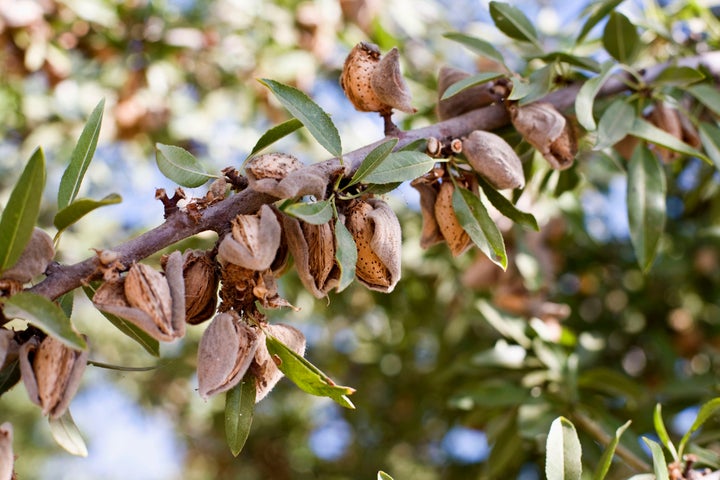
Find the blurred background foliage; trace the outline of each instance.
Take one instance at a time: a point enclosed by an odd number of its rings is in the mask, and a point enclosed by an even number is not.
[[[627,232],[624,173],[608,155],[582,153],[570,176],[546,175],[530,154],[524,157],[535,174],[519,203],[542,223],[541,234],[502,224],[512,265],[504,274],[474,251],[453,259],[443,244],[423,252],[418,246],[420,220],[415,192],[403,187],[388,198],[401,218],[404,233],[403,278],[393,294],[380,296],[356,285],[326,302],[313,300],[291,272],[283,280],[284,297],[303,309],[299,312],[271,312],[271,319],[297,325],[309,339],[308,358],[341,384],[355,386],[355,411],[340,410],[327,399],[311,398],[285,380],[257,407],[252,431],[243,452],[235,459],[224,442],[222,396],[203,403],[195,391],[195,354],[203,326],[190,329],[187,339],[164,346],[158,361],[111,327],[81,294],[76,295],[74,323],[92,339],[91,359],[125,366],[159,365],[150,372],[137,373],[89,368],[71,410],[91,450],[88,459],[71,458],[53,443],[46,423],[20,386],[0,398],[0,420],[14,422],[18,478],[253,479],[371,479],[380,468],[398,479],[542,478],[544,441],[552,419],[562,414],[576,423],[588,466],[595,465],[602,452],[596,432],[611,434],[628,419],[634,421],[621,442],[628,455],[650,463],[637,438],[652,431],[653,406],[660,401],[673,436],[683,434],[698,405],[718,395],[717,378],[720,365],[720,201],[717,171],[695,158],[667,164],[669,219],[657,262],[646,276],[638,269]],[[110,247],[162,222],[162,205],[154,200],[154,188],[176,188],[160,175],[152,159],[155,142],[184,146],[198,156],[210,171],[240,165],[262,132],[289,117],[255,78],[270,78],[302,88],[333,116],[347,152],[383,137],[380,118],[354,111],[336,81],[346,54],[357,41],[370,40],[385,50],[397,44],[419,114],[399,118],[404,129],[433,123],[437,69],[444,63],[473,71],[486,66],[441,35],[452,30],[480,36],[503,49],[521,74],[529,69],[490,21],[487,2],[472,0],[322,0],[301,2],[286,0],[0,0],[0,204],[4,202],[30,151],[41,144],[48,156],[48,206],[85,118],[101,98],[107,99],[100,143],[81,195],[99,197],[117,191],[124,203],[94,213],[64,234],[57,260],[71,264],[90,255],[89,247]],[[643,42],[652,46],[647,64],[718,47],[718,19],[699,2],[626,1],[620,8],[644,29]],[[560,48],[577,34],[584,2],[513,1],[533,20],[549,48]],[[308,163],[325,159],[323,151],[302,131],[276,146]],[[708,465],[718,468],[720,444],[712,422],[697,439]],[[633,471],[621,460],[612,469],[613,478],[627,478]],[[210,247],[215,238],[201,234],[183,246]],[[42,226],[52,231],[52,211],[41,216]],[[586,54],[600,44],[589,41]]]

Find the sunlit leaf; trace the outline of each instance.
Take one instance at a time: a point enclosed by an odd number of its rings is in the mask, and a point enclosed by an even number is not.
[[[303,126],[302,122],[295,118],[293,118],[271,128],[260,137],[251,151],[248,157],[251,157],[260,151],[299,129]]]
[[[653,422],[655,430],[662,444],[671,454],[674,461],[678,461],[679,459],[677,452],[674,445],[671,441],[665,426],[662,416],[662,407],[660,403],[658,403],[655,408],[653,418]]]
[[[159,169],[166,177],[179,185],[190,188],[200,187],[209,179],[214,177],[207,173],[197,159],[189,152],[181,147],[156,143],[156,161]]]
[[[628,421],[616,430],[615,435],[605,449],[596,469],[593,476],[593,480],[604,480],[610,468],[617,447],[621,437],[625,430],[629,427],[632,422]]]
[[[432,169],[437,160],[423,153],[415,151],[400,151],[391,153],[371,172],[365,176],[364,182],[382,184],[407,181],[415,179],[423,175]]]
[[[97,105],[91,113],[86,123],[75,147],[72,153],[70,162],[63,174],[60,183],[58,193],[58,209],[61,210],[68,206],[76,197],[87,169],[93,158],[96,148],[100,132],[105,102],[103,98]]]
[[[642,118],[635,118],[631,129],[630,134],[682,154],[697,157],[712,165],[712,161],[708,157],[698,150],[665,131],[659,128]]]
[[[88,451],[83,438],[71,415],[70,410],[67,410],[62,416],[56,419],[49,419],[50,433],[57,444],[70,454],[82,457],[87,457]]]
[[[549,93],[553,86],[552,79],[555,74],[555,69],[553,65],[546,65],[532,72],[528,80],[522,79],[517,81],[513,81],[513,88],[508,98],[510,100],[520,100],[520,105],[526,105],[540,99]]]
[[[10,318],[20,318],[26,320],[49,335],[54,337],[69,347],[76,350],[85,350],[87,346],[85,341],[74,329],[69,319],[58,305],[45,297],[31,292],[23,291],[5,300],[4,311],[5,315]]]
[[[448,33],[443,35],[447,38],[460,43],[479,55],[487,57],[499,63],[504,65],[505,61],[503,55],[490,43],[484,40],[474,37],[459,33]]]
[[[598,124],[596,145],[593,149],[600,150],[614,145],[628,135],[633,128],[636,116],[634,108],[622,99],[619,99],[612,102],[602,115]]]
[[[600,63],[589,57],[583,57],[566,53],[567,52],[551,52],[551,53],[536,57],[537,58],[547,63],[559,62],[578,67],[582,69],[591,71],[596,73],[600,73]]]
[[[624,0],[605,0],[598,2],[592,2],[591,5],[592,13],[590,13],[579,33],[575,41],[576,44],[581,43],[594,27],[615,9]]]
[[[304,202],[299,202],[290,204],[282,208],[283,212],[311,224],[321,225],[331,221],[333,214],[333,207],[332,202],[325,200],[310,203]]]
[[[58,212],[55,216],[53,222],[59,233],[75,223],[83,217],[94,210],[104,206],[121,203],[122,199],[120,195],[113,193],[100,200],[96,200],[85,198],[76,199],[70,204]]]
[[[505,76],[503,73],[495,72],[484,72],[475,74],[465,78],[449,86],[444,93],[441,99],[442,100],[449,98],[468,88],[478,85],[486,83]]]
[[[302,390],[313,395],[329,397],[345,408],[355,409],[354,405],[347,396],[355,392],[354,388],[336,385],[329,377],[306,359],[289,348],[266,331],[266,345],[269,353],[279,358],[278,368]]]
[[[720,130],[717,126],[707,122],[701,122],[699,128],[700,138],[704,149],[708,156],[713,162],[716,168],[720,170]]]
[[[248,437],[252,424],[255,405],[256,389],[254,377],[247,375],[239,384],[227,391],[225,405],[225,433],[227,443],[232,453],[235,457],[241,452]]]
[[[552,422],[546,443],[546,460],[545,471],[547,480],[579,480],[582,474],[581,447],[577,433],[574,426],[570,421],[563,417],[559,417]]]
[[[687,91],[697,98],[700,102],[717,115],[720,116],[720,92],[716,86],[705,83],[702,84],[692,85],[687,88]]]
[[[510,318],[502,315],[484,299],[480,299],[475,304],[476,307],[486,321],[504,337],[511,339],[524,348],[527,349],[531,347],[532,343],[526,332],[527,321],[523,319]]]
[[[535,218],[532,214],[520,210],[509,200],[504,196],[498,192],[483,179],[478,177],[478,181],[484,193],[490,202],[501,214],[519,224],[530,228],[539,232],[539,227]]]
[[[366,176],[372,172],[385,160],[395,147],[398,141],[395,137],[383,142],[372,150],[363,160],[351,179],[348,186],[354,185],[364,180]]]
[[[493,221],[477,195],[467,189],[459,187],[454,189],[452,199],[453,208],[458,221],[473,241],[488,258],[504,270],[507,266],[507,258],[503,238],[497,226]]]
[[[647,147],[641,145],[636,148],[628,165],[627,190],[627,199],[628,217],[631,241],[640,267],[644,272],[648,271],[653,262],[660,244],[660,239],[664,230],[666,215],[666,185],[665,174],[658,160]]]
[[[283,106],[296,118],[302,122],[311,134],[328,152],[337,157],[341,157],[342,153],[341,140],[337,129],[328,114],[304,93],[295,88],[270,79],[261,79],[261,83],[270,89]]]
[[[578,121],[587,131],[594,131],[596,128],[596,123],[593,114],[594,101],[598,93],[611,74],[615,62],[611,61],[605,61],[602,65],[598,75],[586,81],[581,87],[575,100],[575,109]]]
[[[521,10],[507,3],[495,1],[491,1],[489,5],[490,14],[494,23],[497,28],[509,37],[521,41],[528,42],[538,45],[537,33],[534,27],[530,21]]]
[[[620,62],[629,65],[633,63],[639,51],[640,41],[636,26],[624,15],[617,11],[612,11],[603,34],[603,46],[611,56]]]
[[[678,446],[678,455],[681,459],[685,451],[685,449],[693,433],[699,429],[711,416],[713,416],[720,407],[720,398],[714,398],[701,406],[696,418],[688,431],[683,436]]]
[[[393,477],[383,471],[378,471],[377,476],[377,480],[393,480]]]
[[[653,84],[658,86],[662,85],[671,86],[687,86],[693,83],[699,82],[705,78],[704,74],[698,70],[687,66],[678,66],[672,65],[667,67],[657,76],[653,82]]]
[[[644,437],[642,439],[649,448],[650,448],[653,459],[653,470],[656,480],[669,480],[668,469],[665,457],[660,444],[648,438]]]
[[[356,269],[357,258],[358,254],[356,245],[352,235],[341,221],[338,218],[335,223],[335,235],[336,247],[335,258],[339,267],[341,272],[337,291],[340,292],[346,288],[354,281]]]
[[[42,149],[36,149],[29,160],[11,193],[0,218],[0,272],[11,267],[16,263],[30,239],[38,217],[46,176],[44,155]]]

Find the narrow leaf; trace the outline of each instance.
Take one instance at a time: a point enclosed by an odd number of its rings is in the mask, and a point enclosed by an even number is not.
[[[336,249],[335,258],[339,267],[341,272],[338,286],[336,290],[340,292],[346,288],[354,281],[356,269],[357,258],[358,254],[356,245],[352,235],[338,217],[335,223],[335,235]]]
[[[191,188],[199,187],[205,183],[208,179],[214,177],[206,172],[198,160],[189,152],[181,147],[156,143],[156,161],[159,169],[166,177],[179,185]]]
[[[578,67],[582,69],[591,71],[596,73],[600,73],[600,63],[589,57],[583,57],[566,53],[567,52],[551,52],[551,53],[536,57],[534,57],[548,63],[559,62]]]
[[[20,369],[19,364],[19,360],[15,359],[14,361],[7,363],[4,367],[0,372],[0,396],[9,390],[18,383],[21,377]]]
[[[628,65],[632,64],[636,57],[639,50],[640,40],[636,27],[626,16],[617,11],[611,12],[603,34],[603,46],[611,56],[620,62]]]
[[[159,341],[151,337],[144,331],[132,323],[126,320],[111,314],[101,311],[100,313],[113,325],[124,334],[136,342],[151,355],[155,357],[159,357]],[[89,299],[93,299],[92,298],[96,289],[92,285],[88,286],[83,286],[83,289]]]
[[[582,474],[581,451],[581,447],[577,433],[574,426],[570,421],[563,417],[559,417],[553,421],[547,438],[546,447],[546,464],[545,468],[547,480],[579,480]]]
[[[484,56],[501,64],[505,65],[505,61],[503,55],[490,43],[484,40],[474,37],[459,33],[448,33],[443,36],[457,42],[465,46],[474,52],[482,56]]]
[[[441,99],[442,100],[449,98],[468,88],[488,82],[506,76],[502,73],[496,72],[484,72],[469,76],[449,86],[444,93]]]
[[[701,122],[699,128],[700,138],[705,151],[714,164],[717,169],[720,169],[720,128],[710,123],[705,122]]]
[[[665,131],[655,126],[651,123],[639,117],[634,119],[633,125],[630,134],[674,151],[687,155],[697,157],[712,165],[712,161],[705,155],[691,146]]]
[[[11,267],[16,263],[30,239],[39,213],[41,199],[46,177],[44,155],[42,149],[36,149],[29,160],[11,193],[0,218],[0,272]]]
[[[377,476],[377,480],[393,480],[393,478],[388,474],[383,471],[378,471]]]
[[[302,390],[313,395],[329,397],[345,408],[355,409],[354,405],[347,396],[355,392],[354,388],[336,385],[329,377],[306,359],[290,349],[266,331],[266,345],[269,353],[280,358],[278,368]]]
[[[479,183],[484,193],[490,202],[501,214],[519,224],[530,228],[536,231],[540,230],[536,220],[532,214],[521,211],[508,199],[493,188],[483,179],[478,177]]]
[[[397,151],[416,151],[425,152],[427,145],[427,139],[421,138],[413,141],[401,148]]]
[[[585,38],[595,26],[615,9],[624,0],[602,0],[604,1],[592,3],[592,12],[581,29],[575,41],[576,45],[582,42]]]
[[[109,205],[121,203],[122,199],[120,195],[113,193],[100,200],[96,200],[85,198],[76,199],[69,205],[58,212],[53,221],[55,227],[61,232],[79,220],[87,214],[98,208]]]
[[[520,105],[526,105],[540,99],[550,92],[553,86],[553,78],[555,70],[554,65],[550,64],[542,67],[534,71],[530,76],[528,80],[523,79],[513,82],[513,88],[508,98],[511,100],[520,100]]]
[[[656,78],[652,85],[680,86],[687,86],[693,83],[699,82],[705,78],[704,74],[698,70],[687,66],[667,66]]]
[[[641,145],[636,148],[628,165],[627,192],[627,203],[630,234],[631,240],[639,265],[643,271],[647,272],[652,264],[659,246],[659,241],[663,233],[666,216],[666,184],[665,175],[659,162],[647,147]]]
[[[452,199],[453,208],[458,221],[473,241],[490,260],[505,270],[507,266],[507,256],[502,235],[477,195],[467,189],[459,187],[454,189]]]
[[[537,33],[534,27],[530,21],[521,10],[507,3],[495,1],[491,1],[489,5],[490,14],[496,27],[509,37],[520,41],[529,42],[538,46]]]
[[[76,197],[87,169],[93,158],[96,148],[100,132],[105,102],[103,98],[97,105],[91,113],[86,123],[75,147],[72,153],[70,162],[63,174],[60,182],[58,194],[58,209],[61,210],[68,206]]]
[[[366,176],[372,172],[385,160],[395,147],[398,141],[396,138],[391,138],[374,148],[363,160],[351,179],[351,180],[347,186],[352,186],[364,180]]]
[[[301,121],[312,135],[328,152],[337,157],[341,157],[342,153],[341,139],[337,130],[329,115],[304,93],[293,87],[268,79],[261,79],[261,83],[270,89],[283,106],[296,118]]]
[[[7,317],[14,318],[22,318],[46,333],[56,338],[69,347],[76,350],[85,350],[87,346],[85,341],[74,329],[69,319],[58,305],[43,296],[29,292],[23,291],[5,300],[4,312]]]
[[[593,476],[593,480],[604,480],[611,466],[613,457],[621,436],[630,425],[632,421],[628,421],[617,429],[614,437],[604,451],[597,468]]]
[[[255,403],[256,389],[254,377],[248,375],[241,382],[226,393],[225,414],[225,431],[227,443],[232,453],[235,458],[241,452],[248,437],[252,425]]]
[[[318,201],[310,203],[302,202],[293,203],[286,206],[281,210],[289,215],[293,216],[311,224],[321,225],[331,221],[333,214],[333,203],[327,200]]]
[[[578,121],[587,131],[594,131],[596,128],[596,123],[593,114],[594,101],[598,93],[611,74],[614,62],[608,60],[602,64],[598,75],[586,81],[580,89],[575,101],[575,109]]]
[[[295,118],[293,118],[271,128],[262,135],[249,154],[248,158],[252,156],[281,139],[294,132],[303,126],[302,122]]]
[[[617,143],[630,133],[634,125],[636,116],[634,108],[623,100],[619,99],[612,102],[605,111],[600,119],[598,126],[596,144],[594,149],[599,150],[610,147]]]
[[[68,409],[62,416],[56,419],[49,419],[50,432],[56,443],[70,454],[82,457],[88,457],[88,451],[83,438]]]
[[[678,455],[681,459],[685,452],[685,448],[693,433],[697,430],[712,416],[713,416],[720,407],[720,398],[714,398],[706,403],[701,407],[695,420],[690,428],[683,436],[678,446]]]
[[[644,436],[642,439],[650,449],[653,459],[653,471],[655,475],[655,480],[669,480],[668,470],[666,460],[660,444]]]
[[[678,461],[679,459],[677,452],[674,445],[671,441],[663,421],[662,414],[662,407],[660,403],[657,403],[654,411],[653,422],[655,430],[661,442],[668,450],[671,454],[674,461]]]
[[[423,153],[415,151],[401,151],[390,153],[384,161],[365,177],[364,182],[382,184],[407,181],[420,177],[432,169],[437,160]]]
[[[704,83],[703,84],[693,85],[687,88],[687,91],[697,98],[700,102],[717,115],[720,116],[720,92],[715,85]]]

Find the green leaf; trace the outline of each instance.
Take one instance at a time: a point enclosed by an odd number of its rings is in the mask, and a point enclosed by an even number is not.
[[[506,76],[502,73],[496,72],[484,72],[469,76],[449,86],[442,96],[441,100],[444,100],[453,96],[468,88],[488,82]]]
[[[333,203],[328,200],[323,200],[310,203],[302,202],[293,203],[282,208],[282,211],[289,215],[293,216],[311,224],[321,225],[331,221],[333,214]]]
[[[507,256],[502,235],[477,195],[467,189],[458,187],[453,190],[452,203],[455,214],[460,224],[473,241],[490,260],[505,270],[507,266]]]
[[[549,93],[553,85],[552,81],[555,74],[555,69],[553,65],[546,65],[532,72],[528,80],[522,79],[519,81],[513,81],[513,88],[508,98],[510,100],[520,100],[520,105],[526,105],[540,99]]]
[[[695,420],[688,431],[683,436],[678,446],[678,454],[679,458],[682,458],[686,447],[693,433],[701,427],[711,416],[715,414],[718,409],[720,409],[720,398],[714,398],[706,403],[701,407]]]
[[[630,425],[632,421],[628,421],[616,430],[614,437],[606,448],[598,464],[598,466],[593,476],[593,480],[603,480],[607,474],[612,463],[613,457],[621,436]]]
[[[335,258],[339,267],[341,272],[338,286],[336,290],[340,292],[346,288],[354,281],[356,269],[357,258],[358,254],[356,245],[352,235],[342,222],[338,218],[335,223],[335,235],[336,247]]]
[[[261,83],[270,89],[283,106],[296,118],[302,122],[314,138],[329,152],[336,157],[341,157],[342,153],[341,139],[338,132],[329,115],[304,93],[293,87],[268,79],[261,79]]]
[[[559,417],[553,421],[547,438],[546,447],[546,463],[545,470],[547,480],[579,480],[582,474],[581,447],[577,433],[573,424],[567,419],[563,417]]]
[[[505,61],[503,55],[490,43],[484,40],[474,37],[459,33],[448,33],[443,35],[444,37],[457,42],[465,46],[475,53],[489,58],[501,64],[505,65]]]
[[[56,300],[66,317],[70,318],[72,314],[74,301],[74,289],[62,295]]]
[[[640,39],[635,25],[623,14],[617,11],[612,11],[605,27],[602,40],[604,47],[610,55],[621,63],[631,65],[635,59],[639,51]]]
[[[4,312],[7,317],[14,318],[21,318],[26,320],[36,327],[59,340],[70,348],[77,350],[85,350],[87,346],[85,341],[74,329],[69,319],[58,305],[45,297],[31,292],[23,291],[5,300]]]
[[[407,181],[420,177],[432,169],[437,160],[423,153],[415,151],[401,151],[390,153],[383,162],[378,165],[375,169],[365,176],[364,182],[382,184]]]
[[[46,175],[45,168],[45,161],[42,149],[36,149],[29,160],[11,193],[0,218],[0,272],[13,266],[20,257],[32,234],[39,212]]]
[[[19,364],[19,360],[15,359],[14,361],[7,363],[4,367],[0,372],[0,395],[4,394],[19,382],[21,375]]]
[[[215,178],[206,172],[198,160],[189,152],[181,147],[156,143],[156,161],[159,169],[166,177],[179,185],[190,188],[198,187],[204,184],[210,178]]]
[[[715,114],[720,116],[720,93],[715,85],[704,83],[702,84],[692,85],[687,88],[687,91],[697,98],[698,100]]]
[[[662,414],[662,407],[660,403],[658,403],[655,408],[653,418],[653,422],[655,430],[659,438],[662,443],[668,450],[671,454],[674,461],[678,461],[679,459],[677,452],[674,445],[671,441],[663,421]]]
[[[526,333],[527,322],[523,319],[512,318],[502,315],[484,299],[480,299],[474,304],[484,319],[496,330],[504,337],[514,341],[526,350],[532,346],[532,342]]]
[[[642,437],[642,439],[650,449],[653,457],[653,469],[655,476],[655,480],[669,480],[668,470],[666,460],[660,444],[646,437]]]
[[[103,98],[97,105],[91,113],[86,123],[75,147],[72,153],[70,162],[63,174],[60,182],[57,200],[58,202],[58,209],[61,210],[68,206],[76,197],[87,169],[93,158],[96,148],[100,132],[105,102]]]
[[[596,123],[593,116],[593,108],[595,99],[598,93],[611,74],[615,62],[608,60],[602,64],[598,75],[586,81],[581,87],[575,100],[575,109],[578,121],[587,131],[594,131],[596,128]]]
[[[600,119],[598,126],[596,144],[594,149],[599,150],[610,147],[617,143],[630,133],[634,125],[636,116],[634,108],[623,100],[619,99],[612,102],[605,111]]]
[[[295,118],[293,118],[273,127],[264,133],[257,142],[251,151],[248,157],[249,158],[265,148],[271,145],[281,139],[294,132],[303,126],[302,122]]]
[[[651,123],[639,117],[634,119],[633,125],[630,134],[682,154],[697,157],[712,165],[712,161],[705,155],[691,146],[665,131],[655,126]]]
[[[101,311],[100,313],[113,325],[124,334],[136,342],[151,355],[155,357],[159,357],[159,341],[153,338],[143,330],[132,323],[126,320],[111,314]],[[92,284],[88,286],[83,286],[83,290],[89,299],[92,299],[96,290]]]
[[[88,451],[83,438],[71,415],[70,410],[67,410],[62,416],[56,419],[49,419],[50,432],[56,443],[70,454],[82,457],[88,457]]]
[[[368,194],[382,195],[393,191],[399,187],[403,182],[391,182],[393,183],[381,184],[371,184],[367,186],[363,193]]]
[[[364,180],[364,178],[372,172],[385,160],[395,147],[398,141],[396,138],[392,138],[383,142],[372,150],[363,160],[349,182],[348,187],[356,184]]]
[[[226,393],[225,414],[225,431],[227,443],[232,453],[235,458],[241,452],[248,437],[252,424],[255,405],[256,389],[254,377],[247,375],[241,382]]]
[[[354,388],[343,386],[338,386],[324,373],[306,359],[289,348],[266,331],[266,345],[269,353],[280,358],[278,368],[302,390],[313,395],[329,397],[345,408],[355,409],[354,405],[347,396],[355,392]]]
[[[585,38],[596,25],[616,8],[624,0],[603,0],[603,1],[591,3],[592,12],[581,29],[575,41],[576,45],[582,42]]]
[[[710,123],[705,122],[701,122],[699,128],[699,133],[701,141],[705,151],[714,164],[717,169],[720,169],[720,128]]]
[[[413,141],[401,148],[397,151],[417,151],[424,152],[427,147],[427,139],[421,138]]]
[[[630,234],[631,240],[639,265],[643,271],[647,272],[652,264],[658,249],[664,228],[666,216],[666,183],[664,171],[655,157],[646,146],[640,145],[635,150],[628,166],[627,189],[627,203]]]
[[[509,37],[520,41],[529,42],[539,47],[536,30],[530,21],[521,10],[507,3],[495,1],[491,1],[489,5],[490,14],[494,23],[497,28]]]
[[[120,195],[113,193],[100,200],[96,200],[85,198],[76,199],[69,205],[58,212],[55,216],[53,222],[55,227],[61,232],[79,220],[87,214],[98,208],[109,205],[121,203],[122,199]]]
[[[705,75],[697,69],[685,66],[672,66],[672,65],[665,68],[656,78],[653,82],[654,86],[664,85],[667,86],[687,86],[705,79]]]
[[[383,471],[378,471],[377,476],[377,480],[393,480],[393,478],[388,474]]]
[[[484,193],[490,202],[501,214],[519,224],[530,228],[536,231],[540,230],[536,220],[532,214],[521,211],[508,199],[498,192],[483,179],[478,176],[478,181]]]
[[[546,63],[550,63],[557,62],[564,63],[578,67],[582,69],[591,71],[596,73],[600,73],[600,64],[590,57],[583,57],[570,54],[563,52],[552,52],[543,56],[533,57],[543,61]]]

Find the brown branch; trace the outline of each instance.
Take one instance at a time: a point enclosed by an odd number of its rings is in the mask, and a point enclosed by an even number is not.
[[[220,233],[227,229],[230,221],[238,214],[254,213],[263,204],[274,202],[274,197],[247,189],[201,211],[199,216],[192,218],[183,212],[178,211],[169,216],[164,223],[138,237],[110,249],[117,252],[122,263],[127,264],[140,260],[181,240],[204,231],[212,230]],[[445,121],[418,129],[398,133],[397,150],[417,140],[433,136],[440,139],[464,137],[474,130],[495,130],[509,123],[509,116],[503,104],[494,104]],[[49,268],[46,278],[40,283],[32,287],[30,291],[53,299],[82,285],[97,270],[95,256],[73,265],[63,265],[55,264]],[[694,67],[705,66],[716,77],[720,75],[720,50],[689,58],[679,59],[675,64]],[[576,84],[551,93],[543,99],[564,111],[573,105],[581,84]],[[351,175],[370,151],[386,139],[381,140],[344,155],[345,174]],[[615,75],[608,80],[599,93],[600,98],[628,90],[627,75]],[[336,171],[340,161],[334,158],[327,161],[305,167],[323,172]],[[668,64],[660,64],[643,71],[644,83],[651,83]]]

